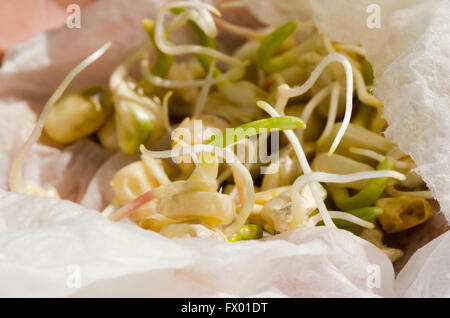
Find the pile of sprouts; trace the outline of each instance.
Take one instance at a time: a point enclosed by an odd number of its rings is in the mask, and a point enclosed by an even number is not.
[[[168,2],[159,8],[155,20],[145,19],[141,26],[149,37],[112,71],[108,87],[92,87],[63,94],[74,77],[104,54],[112,44],[108,42],[76,66],[60,84],[45,106],[30,137],[16,157],[10,175],[10,190],[37,195],[58,197],[57,189],[25,183],[21,176],[22,167],[29,151],[43,133],[60,144],[68,144],[82,138],[90,138],[109,150],[141,155],[141,159],[119,170],[110,182],[116,196],[102,213],[108,220],[119,221],[129,217],[140,226],[169,237],[196,237],[230,241],[258,239],[301,228],[320,226],[346,229],[369,240],[386,252],[393,261],[401,257],[402,251],[384,246],[382,234],[399,232],[421,224],[432,216],[430,201],[432,195],[414,169],[414,161],[382,136],[387,124],[382,117],[382,104],[372,93],[374,81],[372,68],[362,47],[331,41],[310,22],[291,21],[279,26],[251,29],[225,21],[218,8],[198,0]],[[231,54],[216,49],[216,39],[220,32],[229,32],[245,41]],[[248,155],[275,140],[280,142],[266,151],[271,162],[246,162],[237,153],[238,145]],[[198,38],[193,44],[178,44],[171,41],[171,35],[178,29],[190,29]],[[223,2],[224,7],[245,6],[254,1]],[[169,140],[164,151],[151,150],[162,140]],[[130,76],[130,69],[138,63],[141,77]],[[180,129],[189,134],[189,138],[179,133]],[[298,40],[299,31],[307,35]]]

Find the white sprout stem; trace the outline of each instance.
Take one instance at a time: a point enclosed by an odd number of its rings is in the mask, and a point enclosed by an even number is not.
[[[290,87],[281,90],[280,94],[285,95],[289,98],[299,96],[303,94],[311,88],[315,83],[323,71],[330,63],[334,62],[338,62],[342,64],[346,72],[347,77],[347,83],[350,82],[350,85],[347,85],[352,89],[347,89],[352,97],[353,85],[353,78],[351,70],[351,65],[347,58],[340,54],[333,53],[324,57],[322,61],[318,64],[311,74],[309,78],[300,86]],[[349,77],[352,81],[348,81]]]
[[[324,56],[323,55],[316,52],[306,52],[298,57],[297,62],[300,63],[320,63]]]
[[[129,55],[115,68],[110,77],[109,85],[111,91],[115,91],[118,87],[123,81],[132,65],[142,56],[144,56],[144,53],[149,49],[150,45],[150,41],[147,40],[142,43],[135,49],[134,49],[130,55]]]
[[[324,129],[321,135],[318,140],[318,142],[320,142],[326,138],[331,134],[333,125],[334,125],[336,118],[339,99],[340,89],[339,83],[335,82],[332,85],[331,95],[327,121]]]
[[[221,7],[224,8],[235,8],[247,6],[262,0],[238,0],[236,1],[228,1],[221,3]]]
[[[374,151],[367,149],[354,147],[350,147],[349,150],[352,153],[362,155],[376,160],[377,161],[381,161],[385,160],[386,157]]]
[[[166,79],[153,75],[149,70],[149,60],[144,58],[141,62],[141,72],[143,77],[155,86],[173,89],[182,88],[197,87],[201,87],[207,84],[208,82],[206,79],[201,80],[183,81],[175,81]],[[231,69],[210,81],[211,85],[213,85],[233,77],[241,74],[242,70],[236,67],[232,67]]]
[[[254,190],[253,180],[249,172],[232,151],[226,148],[222,148],[200,144],[202,145],[197,145],[164,151],[155,151],[147,150],[142,144],[140,149],[142,153],[154,158],[171,158],[190,153],[205,152],[213,153],[222,158],[232,167],[236,185],[239,192],[238,179],[237,174],[244,178],[243,179],[244,184],[243,193],[244,202],[240,202],[241,204],[239,214],[235,221],[228,226],[224,231],[227,236],[230,237],[239,231],[241,227],[245,224],[253,208],[255,195]]]
[[[357,93],[358,99],[366,104],[370,105],[378,109],[379,110],[382,108],[383,104],[373,95],[369,93],[368,92],[365,84],[364,79],[361,73],[356,67],[352,67],[355,78],[356,89]]]
[[[166,32],[167,34],[171,33],[185,24],[190,20],[195,21],[200,28],[210,37],[217,37],[217,29],[215,23],[215,21],[207,11],[203,10],[198,10],[194,8],[194,9],[187,10],[182,13],[175,16],[175,17],[166,28]]]
[[[325,99],[327,97],[331,90],[332,86],[332,84],[329,85],[323,88],[312,97],[306,105],[301,114],[301,119],[307,124],[310,118],[314,111],[321,101]],[[300,142],[301,140],[302,142],[305,129],[301,129],[297,135],[299,136]]]
[[[310,89],[315,83],[327,65],[333,62],[338,62],[343,65],[346,75],[346,102],[344,120],[343,118],[342,124],[329,150],[328,155],[330,155],[334,153],[344,135],[347,128],[350,122],[352,110],[353,94],[353,74],[352,67],[349,61],[344,55],[333,53],[326,56],[317,66],[303,85],[290,88],[288,85],[282,85],[278,87],[279,97],[277,101],[277,107],[282,108],[285,106],[278,104],[282,103],[286,104],[289,98],[301,95]]]
[[[22,167],[27,155],[31,148],[37,141],[41,134],[46,120],[54,104],[61,96],[76,76],[83,70],[102,56],[111,46],[111,42],[107,42],[77,65],[76,67],[72,69],[59,85],[45,105],[31,134],[14,159],[11,170],[9,181],[10,190],[14,192],[23,192]]]
[[[234,24],[224,20],[217,18],[214,17],[214,22],[215,20],[216,25],[223,29],[235,34],[251,39],[257,39],[266,35],[269,34],[271,30],[269,29],[258,31],[249,28]]]
[[[193,116],[197,116],[201,114],[203,111],[205,107],[208,95],[212,85],[212,81],[215,67],[215,60],[213,60],[209,67],[208,73],[205,79],[206,83],[202,88],[201,90],[194,109]]]
[[[255,203],[252,212],[256,213],[260,213],[263,209],[264,205],[258,204]]]
[[[239,202],[239,197],[238,190],[236,186],[234,186],[234,187],[230,193],[230,195],[235,202]]]
[[[151,173],[151,174],[161,186],[167,185],[171,183],[170,179],[167,175],[162,166],[159,165],[153,158],[142,155],[142,159],[145,164],[149,169]]]
[[[138,59],[143,58],[148,50],[151,44],[149,40],[146,40],[135,49],[115,69],[110,76],[109,84],[114,100],[119,99],[126,101],[126,100],[141,104],[154,114],[158,114],[161,110],[159,101],[157,102],[153,99],[143,96],[137,96],[135,92],[135,87],[130,86],[130,81],[127,81],[126,78],[130,69]],[[118,108],[120,103],[116,102]]]
[[[355,53],[364,57],[366,56],[366,52],[365,49],[359,46],[350,44],[337,43],[336,45],[335,43],[335,48],[338,50],[346,51],[347,52],[351,52]]]
[[[172,128],[170,124],[169,105],[169,100],[173,93],[173,91],[170,91],[166,93],[163,99],[163,103],[162,107],[163,113],[163,117],[164,125],[168,133],[171,134],[172,132]]]
[[[174,31],[182,26],[190,20],[190,14],[186,11],[182,13],[175,16],[174,18],[166,28],[166,33],[168,34]]]
[[[243,67],[243,62],[240,60],[229,56],[219,51],[199,45],[192,44],[180,45],[173,45],[165,38],[164,23],[164,18],[167,12],[172,8],[189,7],[202,8],[210,11],[218,16],[221,16],[220,12],[213,6],[205,3],[199,2],[177,1],[170,2],[162,6],[158,11],[157,17],[155,25],[155,31],[154,33],[156,46],[163,52],[170,55],[179,55],[192,53],[194,54],[198,53],[207,55],[213,57],[218,60],[223,61],[231,65]]]
[[[290,189],[290,193],[292,205],[292,209],[295,214],[301,215],[301,220],[303,220],[305,216],[301,205],[302,199],[299,192],[306,184],[310,184],[312,182],[343,183],[357,181],[366,179],[381,178],[387,177],[400,180],[404,180],[405,176],[398,172],[390,170],[379,170],[375,171],[367,171],[343,175],[321,172],[313,172],[307,173],[297,178]]]
[[[195,22],[208,36],[213,37],[217,37],[217,29],[214,20],[209,13],[208,10],[195,8],[190,9],[185,11],[180,14],[177,14],[174,18],[166,28],[167,34],[171,33],[185,24],[190,20]],[[192,0],[193,3],[196,0]],[[197,0],[197,4],[198,2],[201,0]]]
[[[292,145],[295,152],[300,165],[304,173],[311,173],[312,171],[308,162],[306,156],[302,147],[298,139],[295,134],[292,130],[284,130],[284,132],[289,141]],[[336,227],[333,222],[330,216],[322,198],[320,192],[319,185],[315,182],[311,182],[310,185],[311,191],[319,211],[322,216],[324,220],[325,225],[331,227]],[[272,117],[280,117],[280,114],[271,106],[266,102],[262,101],[258,101],[257,105],[265,111]]]
[[[276,102],[274,108],[276,112],[280,113],[284,113],[284,110],[287,104],[290,97],[288,96],[287,92],[291,89],[289,85],[285,83],[283,83],[284,84],[279,85],[277,89],[278,92]],[[283,82],[284,82],[284,77],[280,76],[282,78]]]
[[[393,147],[387,154],[391,157],[395,159],[395,160],[399,160],[403,158],[408,157],[408,155],[404,153],[397,147]]]
[[[362,155],[380,162],[384,161],[387,157],[374,151],[373,150],[355,147],[350,147],[349,150],[352,153]],[[396,162],[396,167],[402,169],[410,169],[414,168],[414,166],[405,162],[397,161]]]
[[[345,57],[349,60],[351,65],[352,65],[352,68],[357,68],[355,69],[361,70],[361,66],[360,62],[356,60],[351,56],[349,55],[345,52],[342,51],[338,53],[342,55]]]
[[[107,218],[108,218],[112,215],[114,214],[115,210],[115,206],[112,204],[110,204],[104,208],[101,212],[101,215]]]
[[[207,36],[212,37],[212,38],[217,37],[218,33],[214,18],[209,12],[209,11],[198,7],[187,11],[191,13],[191,20],[196,21],[197,25],[204,31]],[[221,12],[216,9],[214,13],[221,17]],[[201,4],[202,0],[195,0],[198,1],[196,2]]]
[[[401,180],[405,180],[405,176],[397,171],[389,170],[377,170],[373,171],[366,171],[343,175],[323,172],[312,172],[306,173],[298,177],[293,184],[291,188],[291,195],[292,197],[299,194],[300,189],[301,189],[307,184],[314,182],[339,183],[345,183],[368,179],[379,178],[391,178]]]
[[[394,185],[388,185],[386,188],[386,193],[390,196],[394,197],[403,196],[409,196],[427,199],[432,199],[434,198],[432,193],[430,190],[418,191],[403,191],[396,189]]]
[[[345,220],[363,227],[371,229],[374,228],[374,224],[349,213],[338,211],[329,211],[329,215],[330,214],[332,218]],[[322,216],[319,214],[313,216],[308,219],[308,225],[313,226],[314,226],[321,221],[322,221]]]
[[[325,35],[323,33],[321,37],[325,48],[328,53],[335,53],[336,51],[328,37]]]
[[[201,168],[200,161],[196,153],[190,153],[190,155],[192,158],[194,163],[197,168]],[[183,147],[189,147],[190,145],[186,142],[185,141],[178,138],[178,137],[171,139],[176,143],[182,144],[180,145]]]

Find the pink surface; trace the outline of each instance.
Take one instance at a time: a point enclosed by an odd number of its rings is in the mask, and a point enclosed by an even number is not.
[[[64,24],[67,16],[66,9],[69,4],[75,3],[79,5],[82,9],[97,0],[82,0],[78,1],[68,0],[17,0],[13,1],[9,0],[0,0],[0,51],[4,50],[13,44],[21,42],[30,38],[40,32],[56,28]]]

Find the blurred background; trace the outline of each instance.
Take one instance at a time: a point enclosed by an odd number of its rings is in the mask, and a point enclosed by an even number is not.
[[[43,31],[57,28],[64,24],[67,16],[66,9],[69,4],[78,4],[83,9],[97,0],[0,0],[0,64],[4,53],[7,48],[14,44],[22,42]]]

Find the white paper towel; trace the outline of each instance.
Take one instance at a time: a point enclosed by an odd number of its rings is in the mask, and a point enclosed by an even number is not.
[[[345,231],[319,227],[294,231],[263,241],[228,243],[195,239],[170,240],[126,222],[114,223],[105,219],[97,212],[73,203],[4,192],[0,192],[0,296],[189,296],[205,297],[216,296],[364,297],[371,296],[423,296],[450,297],[449,254],[450,234],[444,234],[416,252],[395,281],[392,265],[385,255],[373,245]],[[305,19],[312,14],[320,29],[332,39],[363,44],[376,73],[377,95],[385,105],[385,115],[390,125],[386,135],[413,157],[421,174],[447,214],[450,210],[449,109],[449,3],[445,1],[377,1],[382,11],[382,30],[368,30],[365,23],[367,4],[372,1],[339,0],[293,1],[267,1],[272,3],[258,6],[266,12],[252,8],[254,13],[262,22],[278,22],[291,18]],[[78,30],[61,29],[40,35],[8,51],[0,75],[0,123],[4,128],[0,133],[2,145],[0,152],[0,186],[5,188],[12,157],[31,129],[35,114],[67,72],[83,58],[110,39],[114,47],[101,59],[82,73],[73,86],[105,83],[112,69],[124,55],[145,38],[145,32],[138,32],[142,18],[152,17],[162,0],[102,0],[83,11],[83,27]],[[126,158],[110,158],[93,144],[89,157],[63,149],[40,145],[34,147],[25,169],[25,177],[45,185],[60,185],[72,159],[82,165],[94,161],[104,166],[98,173],[72,174],[69,181],[78,192],[75,199],[93,208],[104,203],[111,194],[103,189],[111,169],[126,163]]]

